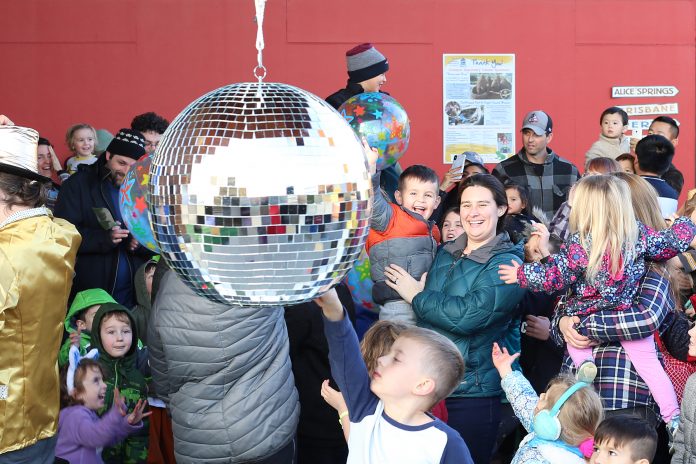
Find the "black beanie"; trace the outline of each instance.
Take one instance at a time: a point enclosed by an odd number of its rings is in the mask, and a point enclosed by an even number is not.
[[[141,158],[146,153],[145,146],[145,142],[144,138],[140,132],[132,129],[124,128],[119,130],[106,149],[111,155],[125,156],[137,160]]]

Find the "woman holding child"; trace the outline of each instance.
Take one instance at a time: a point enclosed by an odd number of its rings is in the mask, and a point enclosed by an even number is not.
[[[443,246],[438,252],[426,278],[416,282],[403,268],[392,264],[385,272],[389,286],[397,291],[404,300],[411,303],[420,326],[432,329],[446,336],[456,344],[464,358],[466,367],[465,375],[459,386],[446,401],[449,418],[448,424],[462,435],[476,463],[488,463],[496,438],[500,417],[500,404],[502,392],[499,378],[490,355],[490,348],[494,342],[505,340],[518,327],[512,320],[516,308],[524,293],[519,287],[506,285],[499,279],[497,270],[499,264],[522,260],[522,248],[514,245],[503,228],[507,207],[507,197],[502,183],[491,175],[479,174],[468,178],[460,185],[460,214],[464,232],[459,238]]]

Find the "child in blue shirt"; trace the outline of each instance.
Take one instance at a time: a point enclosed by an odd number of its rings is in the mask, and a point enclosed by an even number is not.
[[[450,340],[430,330],[414,327],[400,334],[388,354],[379,358],[371,379],[359,350],[357,337],[346,316],[334,289],[314,300],[322,309],[324,317],[324,328],[329,347],[329,358],[333,376],[343,394],[350,416],[349,454],[347,464],[360,463],[442,463],[473,464],[468,448],[457,432],[428,413],[432,406],[448,396],[463,378],[464,364],[458,349]]]

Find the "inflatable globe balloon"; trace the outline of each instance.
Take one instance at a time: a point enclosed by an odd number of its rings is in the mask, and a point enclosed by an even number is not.
[[[328,290],[342,279],[359,256],[369,230],[372,202],[371,181],[362,144],[338,113],[317,96],[292,86],[278,83],[238,83],[219,88],[197,99],[177,116],[165,132],[152,160],[150,183],[150,206],[153,230],[163,258],[194,291],[214,301],[248,307],[297,304],[315,298]]]
[[[352,298],[355,304],[363,307],[373,312],[378,313],[379,309],[372,299],[372,292],[373,282],[370,273],[370,262],[366,251],[364,249],[354,264],[354,265],[347,274],[345,281],[351,293]]]
[[[407,150],[410,137],[410,125],[408,117],[403,107],[393,98],[385,93],[363,93],[353,96],[337,109],[357,134],[366,138],[370,146],[378,149],[379,153],[377,164],[377,169],[382,170],[394,164]]]
[[[131,235],[141,244],[155,253],[159,253],[159,248],[156,244],[151,226],[150,213],[148,208],[149,184],[149,174],[151,162],[150,156],[144,156],[132,165],[124,179],[119,191],[119,206],[123,220]]]

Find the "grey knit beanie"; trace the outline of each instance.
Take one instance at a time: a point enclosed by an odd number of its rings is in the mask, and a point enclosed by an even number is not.
[[[357,83],[370,79],[384,73],[390,68],[386,57],[382,54],[370,43],[363,43],[353,48],[346,52],[347,68],[350,82]]]

